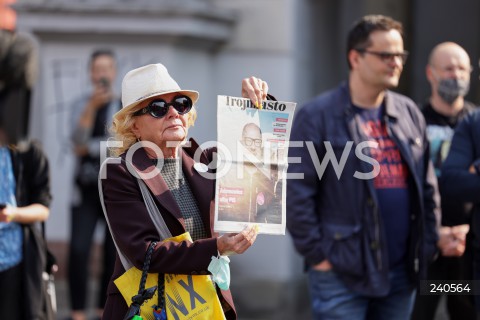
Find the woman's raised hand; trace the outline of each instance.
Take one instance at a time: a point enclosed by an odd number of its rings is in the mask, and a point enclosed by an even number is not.
[[[264,81],[256,77],[252,76],[242,80],[242,92],[241,90],[242,97],[250,99],[254,103],[257,108],[262,109],[262,102],[266,99],[268,92],[268,85],[266,81]]]

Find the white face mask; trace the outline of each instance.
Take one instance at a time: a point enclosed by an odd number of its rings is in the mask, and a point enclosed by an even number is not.
[[[230,270],[229,265],[230,259],[226,256],[222,256],[216,257],[212,256],[212,260],[208,267],[208,271],[210,271],[212,275],[212,280],[217,284],[220,289],[224,290],[228,290],[230,283]]]

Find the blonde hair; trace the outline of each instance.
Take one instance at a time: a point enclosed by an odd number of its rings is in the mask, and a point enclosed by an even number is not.
[[[114,147],[110,148],[110,152],[111,156],[117,157],[126,152],[131,146],[137,142],[137,138],[133,132],[132,127],[135,122],[135,118],[133,115],[133,113],[142,108],[133,108],[130,111],[113,116],[113,123],[109,130],[114,140],[115,141],[119,141],[124,143],[121,147]],[[197,111],[194,105],[187,115],[187,129],[194,125],[197,117]]]

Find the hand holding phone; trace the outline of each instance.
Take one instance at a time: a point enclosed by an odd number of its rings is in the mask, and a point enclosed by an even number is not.
[[[90,99],[90,103],[93,108],[97,110],[103,107],[112,100],[112,92],[109,79],[102,77],[95,83],[95,87],[91,97]]]
[[[101,78],[99,81],[100,86],[107,89],[108,87],[109,89],[110,84],[109,80],[106,78]]]

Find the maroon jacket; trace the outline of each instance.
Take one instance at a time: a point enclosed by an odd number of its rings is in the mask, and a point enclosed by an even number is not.
[[[120,249],[137,268],[142,269],[146,251],[151,241],[159,240],[158,232],[152,222],[142,197],[137,180],[129,171],[124,161],[118,164],[108,164],[107,169],[107,176],[102,181],[105,205],[113,236]],[[209,274],[207,269],[212,257],[217,255],[217,241],[213,232],[215,185],[215,180],[207,179],[200,175],[194,167],[193,156],[199,145],[191,139],[191,147],[182,149],[182,165],[184,174],[196,199],[208,238],[196,241],[188,244],[184,242],[178,243],[170,242],[157,246],[153,252],[149,272],[154,273],[196,274]],[[159,174],[145,181],[172,235],[176,236],[186,232],[183,217],[177,204],[162,177]],[[113,281],[125,272],[117,253],[114,272],[109,285],[103,319],[112,320],[123,319],[128,307]],[[139,149],[134,154],[132,158],[133,169],[139,173],[147,173],[154,169],[154,164],[143,149]],[[236,319],[236,313],[230,291],[216,289],[225,312],[227,319]],[[212,160],[214,149],[209,149],[201,152],[200,162],[207,164]],[[125,153],[121,157],[125,160]]]

